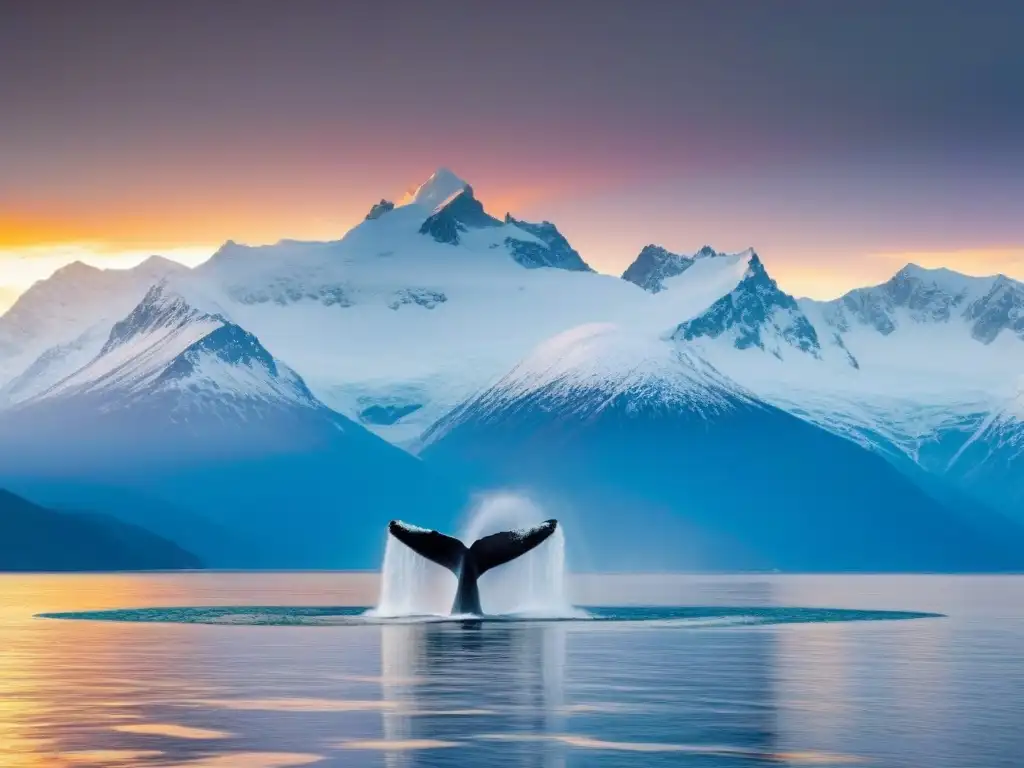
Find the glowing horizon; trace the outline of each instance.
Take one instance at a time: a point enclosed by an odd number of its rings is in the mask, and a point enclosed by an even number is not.
[[[1019,138],[1024,130],[1024,51],[1011,31],[1023,10],[1007,1],[999,13],[974,13],[967,5],[939,14],[924,0],[860,15],[837,14],[826,4],[755,4],[740,15],[716,3],[676,3],[638,14],[628,4],[599,0],[589,10],[524,1],[513,14],[487,3],[447,10],[414,4],[396,14],[357,14],[343,4],[321,3],[298,15],[269,4],[248,8],[245,25],[231,9],[168,4],[145,13],[78,3],[56,15],[31,2],[10,9],[0,30],[5,67],[20,76],[0,80],[3,175],[0,185],[0,289],[9,299],[74,251],[97,263],[129,263],[142,250],[187,260],[228,240],[261,244],[286,239],[323,240],[341,237],[381,198],[396,201],[442,164],[469,181],[491,214],[552,221],[593,268],[616,275],[650,242],[684,254],[707,243],[727,252],[754,246],[780,284],[794,294],[826,298],[885,278],[914,256],[969,274],[1000,272],[1024,279],[1024,147]],[[153,48],[140,57],[139,40]]]
[[[289,239],[324,241],[339,239],[352,228],[315,227],[289,232],[279,237],[266,237],[263,224],[252,231],[255,237],[233,236],[206,243],[185,242],[179,243],[155,241],[150,244],[127,241],[61,241],[28,243],[16,248],[0,239],[0,312],[6,311],[26,289],[70,263],[81,262],[100,269],[124,269],[136,266],[152,256],[160,256],[193,268],[206,261],[228,240],[251,245],[266,245]],[[887,280],[906,264],[913,263],[928,269],[947,268],[967,275],[984,277],[1000,274],[1024,281],[1024,247],[999,247],[949,250],[918,250],[857,253],[856,258],[840,262],[843,268],[810,263],[765,250],[753,242],[752,246],[765,261],[769,272],[785,291],[795,296],[826,300],[836,298],[855,288],[878,284]],[[596,249],[592,252],[577,243],[581,239],[591,244],[597,237],[574,238],[563,230],[570,242],[598,272],[618,276],[638,254],[642,244],[627,258],[622,252]],[[681,248],[650,240],[682,255],[695,252],[705,241]],[[729,252],[742,250],[742,246],[729,247],[707,240],[712,247]],[[360,221],[364,213],[345,218]]]

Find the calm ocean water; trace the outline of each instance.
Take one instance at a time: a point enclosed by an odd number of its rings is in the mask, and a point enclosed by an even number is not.
[[[791,606],[932,611],[947,617],[896,621],[729,626],[581,622],[307,627],[123,623],[33,618],[37,613],[151,606],[278,605],[370,605],[376,600],[376,578],[367,574],[153,574],[149,575],[0,575],[0,767],[185,766],[192,768],[285,768],[289,766],[654,766],[861,765],[918,768],[1019,768],[1024,765],[1024,577],[754,576],[587,577],[572,583],[577,602],[594,605]]]

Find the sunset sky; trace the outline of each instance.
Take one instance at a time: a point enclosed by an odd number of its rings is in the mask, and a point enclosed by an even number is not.
[[[1020,0],[839,2],[829,0],[470,2],[196,2],[0,0],[0,306],[70,259],[123,267],[156,252],[194,264],[227,239],[253,243],[341,237],[381,197],[396,199],[442,165],[470,181],[491,213],[552,220],[596,269],[619,274],[647,242],[688,253],[707,243],[724,250],[755,246],[784,288],[796,294],[829,297],[860,284],[884,280],[906,262],[1024,278],[1024,9]]]

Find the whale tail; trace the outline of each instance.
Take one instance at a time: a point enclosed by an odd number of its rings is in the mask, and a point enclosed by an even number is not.
[[[501,532],[478,539],[470,547],[466,547],[461,541],[438,532],[413,526],[397,520],[390,521],[389,533],[420,555],[452,571],[459,579],[458,589],[451,613],[460,614],[482,614],[476,582],[479,576],[494,568],[509,562],[532,550],[552,535],[557,527],[557,521],[552,519],[533,527]]]

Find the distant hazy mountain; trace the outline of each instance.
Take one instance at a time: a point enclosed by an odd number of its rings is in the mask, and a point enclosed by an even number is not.
[[[34,504],[7,491],[0,490],[0,571],[68,571],[159,570],[203,567],[200,560],[174,543],[137,526],[131,525],[105,515],[54,511]]]
[[[784,514],[783,497],[837,508],[821,519],[858,542],[863,534],[851,503],[859,499],[864,525],[882,525],[871,510],[890,509],[899,542],[918,530],[914,561],[876,541],[861,548],[887,567],[996,567],[1005,561],[997,551],[984,556],[993,531],[1014,542],[1024,521],[1024,285],[1004,276],[978,278],[908,265],[887,282],[826,302],[797,299],[778,283],[755,250],[724,254],[707,245],[689,255],[648,244],[620,278],[595,273],[554,224],[494,215],[466,182],[443,168],[397,204],[381,199],[341,240],[250,247],[230,242],[192,271],[157,259],[120,273],[73,265],[34,286],[0,322],[0,478],[68,500],[81,488],[100,488],[121,515],[133,494],[156,501],[162,533],[176,537],[206,526],[225,533],[203,558],[239,564],[375,565],[384,522],[402,508],[450,526],[497,435],[509,433],[508,465],[492,479],[501,484],[530,462],[514,452],[549,432],[565,450],[554,457],[540,441],[536,456],[579,468],[577,494],[588,461],[608,462],[607,498],[660,500],[667,548],[677,551],[700,522],[708,562],[732,562],[746,534],[750,562],[812,563],[812,554],[781,549],[745,515],[767,503],[773,517]],[[730,479],[764,471],[760,484],[724,480],[716,515],[729,530],[711,531],[711,489],[699,478],[671,486],[671,470],[612,472],[622,445],[634,456],[728,456],[727,443],[744,462],[729,464]],[[568,382],[590,381],[587,397],[554,402],[530,391],[539,349]],[[681,411],[608,391],[606,382],[648,377],[650,365],[684,387],[655,388],[654,402],[683,400]],[[948,545],[959,521],[966,522],[961,553],[943,560],[930,548]],[[839,547],[806,533],[792,540],[838,559]],[[562,511],[571,518],[586,507],[580,495]],[[871,567],[866,556],[856,562],[833,559],[835,567]],[[729,405],[709,421],[704,401]],[[853,477],[872,478],[873,492],[850,485]],[[818,455],[834,459],[808,473],[807,463]],[[709,458],[701,477],[723,477]],[[171,509],[198,523],[176,525]],[[800,525],[782,516],[779,531]],[[588,337],[595,326],[618,330]],[[910,506],[935,520],[926,526]],[[620,449],[606,436],[622,432]]]

